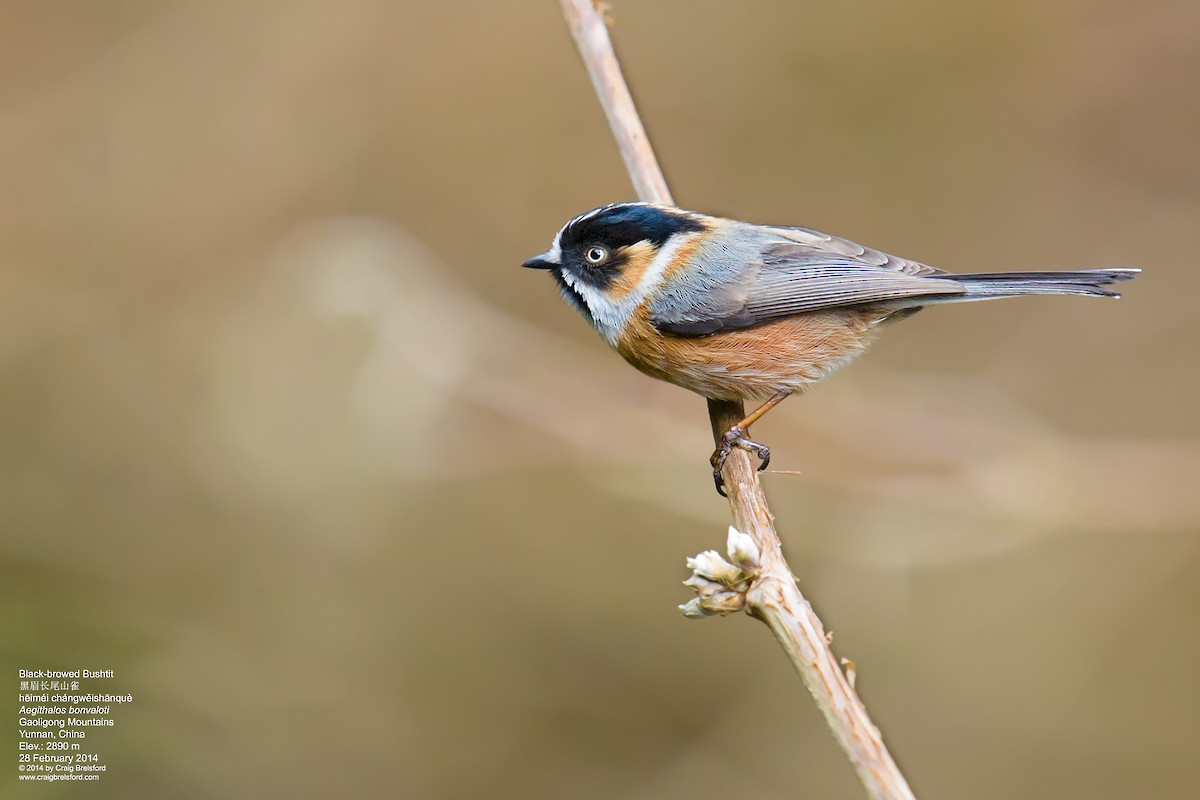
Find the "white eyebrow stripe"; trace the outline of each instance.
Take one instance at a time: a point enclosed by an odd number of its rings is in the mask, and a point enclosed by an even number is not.
[[[554,263],[562,263],[562,251],[561,246],[562,236],[566,229],[573,225],[595,216],[604,211],[614,207],[620,204],[614,204],[599,207],[584,213],[570,220],[557,232],[547,253],[550,261]]]
[[[615,208],[642,205],[639,201],[626,201],[624,202],[612,203],[595,208],[577,216],[569,221],[557,232],[547,253],[549,260],[555,263],[562,263],[562,236],[566,229],[576,224],[599,215],[604,212]]]
[[[596,208],[575,217],[568,225],[575,224],[596,216],[601,212],[611,208],[611,206],[602,206],[597,208]]]
[[[566,226],[560,229],[553,239],[551,247],[547,252],[548,259],[553,263],[561,264],[562,260],[561,241],[562,234]]]
[[[566,224],[564,229],[569,226],[592,218],[606,211],[637,204],[636,202],[620,202],[603,205],[579,215]]]

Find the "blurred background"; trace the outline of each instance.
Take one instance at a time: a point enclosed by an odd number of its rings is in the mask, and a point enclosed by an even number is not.
[[[124,797],[691,798],[701,794],[858,799],[862,790],[768,632],[746,618],[684,621],[684,557],[723,544],[729,509],[710,487],[705,402],[629,369],[558,296],[548,276],[518,269],[571,215],[633,193],[555,3],[276,0],[56,3],[22,0],[0,10],[0,588],[5,727],[15,743],[17,668],[111,668],[136,701],[90,743],[111,766],[98,785],[17,785],[10,743],[0,795]],[[679,203],[758,222],[811,226],[949,269],[973,271],[1139,265],[1147,271],[1118,303],[1047,297],[933,309],[890,330],[865,358],[756,427],[782,471],[765,479],[790,560],[919,797],[1175,798],[1194,794],[1200,687],[1200,378],[1195,294],[1200,290],[1200,8],[1192,1],[613,2],[616,44]]]

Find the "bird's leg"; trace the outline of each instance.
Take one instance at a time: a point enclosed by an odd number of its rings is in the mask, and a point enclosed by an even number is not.
[[[750,440],[747,436],[749,427],[788,396],[789,392],[781,392],[774,395],[736,425],[730,428],[722,434],[717,448],[712,455],[710,461],[713,468],[713,476],[717,491],[723,497],[727,496],[724,489],[723,468],[728,457],[735,447],[749,451],[760,459],[759,471],[766,469],[770,461],[770,450],[766,445]]]

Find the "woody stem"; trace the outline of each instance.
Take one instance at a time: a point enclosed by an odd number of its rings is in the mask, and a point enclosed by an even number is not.
[[[799,589],[784,556],[757,472],[749,454],[737,449],[730,454],[726,467],[728,496],[735,527],[752,537],[761,554],[760,567],[746,596],[747,611],[768,625],[810,692],[871,798],[878,800],[914,800],[912,792],[831,649],[823,625]],[[637,193],[643,201],[674,204],[619,67],[603,15],[595,0],[561,0],[563,12],[606,115]],[[738,424],[750,425],[784,398],[777,395],[747,417],[741,401],[708,401],[714,439],[720,444],[723,433]]]

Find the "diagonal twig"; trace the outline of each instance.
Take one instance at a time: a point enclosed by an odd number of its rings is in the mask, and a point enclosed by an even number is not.
[[[800,591],[784,558],[758,474],[748,453],[734,449],[725,467],[725,482],[735,527],[752,538],[759,555],[754,577],[744,597],[747,611],[767,624],[784,649],[809,690],[871,798],[893,800],[913,800],[913,794],[830,647],[822,623]],[[594,0],[561,0],[563,12],[611,127],[640,200],[674,204],[619,67],[601,10]],[[742,403],[710,400],[708,406],[715,440],[745,416]]]

